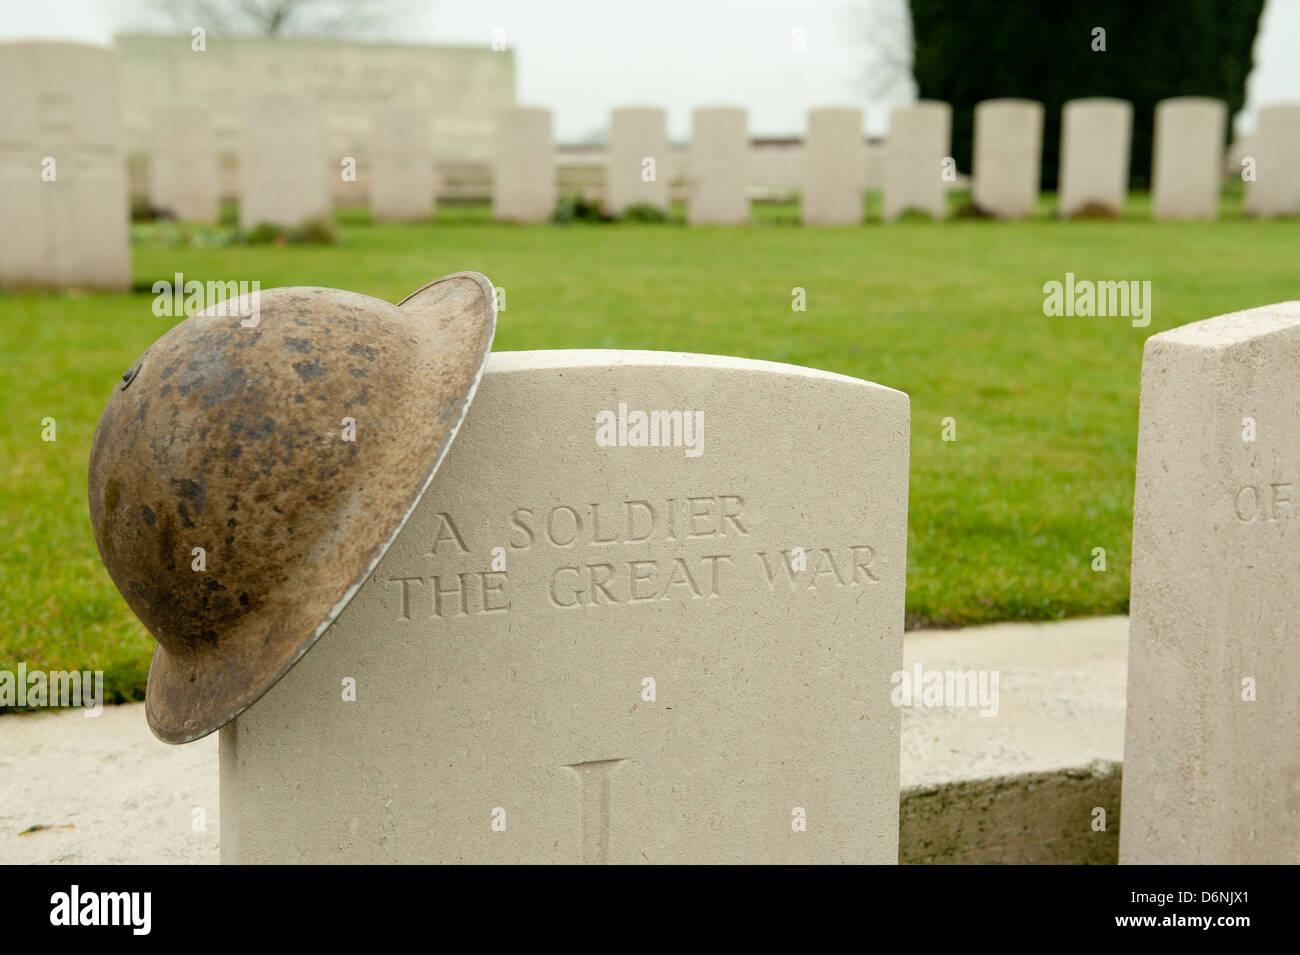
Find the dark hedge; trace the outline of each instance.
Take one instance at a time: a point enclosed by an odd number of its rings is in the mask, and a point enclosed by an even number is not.
[[[1101,95],[1127,99],[1135,105],[1130,178],[1134,188],[1146,188],[1150,174],[1154,104],[1164,98],[1185,95],[1212,96],[1228,102],[1230,120],[1243,106],[1246,79],[1251,69],[1253,45],[1264,0],[1182,0],[1175,4],[1135,2],[1131,0],[1090,0],[1086,4],[1057,0],[962,0],[911,0],[915,45],[914,73],[921,97],[949,102],[953,109],[953,150],[959,169],[969,172],[973,139],[973,109],[980,100],[1017,96],[1044,102],[1043,189],[1056,188],[1062,104],[1071,99]],[[1093,29],[1105,28],[1105,52],[1093,51]]]

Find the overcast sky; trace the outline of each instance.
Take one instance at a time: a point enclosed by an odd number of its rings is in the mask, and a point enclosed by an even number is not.
[[[733,103],[748,108],[751,133],[758,135],[797,135],[803,132],[807,108],[826,105],[857,105],[868,111],[868,129],[881,133],[888,108],[871,100],[865,63],[867,44],[861,13],[865,0],[476,0],[412,0],[399,40],[489,46],[498,27],[515,54],[519,102],[553,108],[558,139],[580,141],[604,129],[611,105],[656,104],[668,108],[671,137],[686,140],[692,107]],[[1247,111],[1240,126],[1250,129],[1254,107],[1272,102],[1300,100],[1300,0],[1267,0],[1247,91]],[[60,38],[107,43],[131,0],[0,0],[0,38]],[[806,51],[793,50],[794,30],[804,31]]]

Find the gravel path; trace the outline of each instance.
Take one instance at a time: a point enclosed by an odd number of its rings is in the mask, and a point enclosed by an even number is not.
[[[217,735],[183,746],[167,746],[156,739],[147,727],[143,703],[104,707],[98,718],[79,710],[0,716],[0,864],[43,863],[218,863],[218,812]],[[196,831],[196,808],[204,811],[203,831]]]

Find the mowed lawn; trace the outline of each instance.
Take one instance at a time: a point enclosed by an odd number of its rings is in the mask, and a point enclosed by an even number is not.
[[[218,246],[168,241],[169,228],[137,227],[132,263],[137,294],[0,295],[0,452],[3,456],[0,484],[0,668],[102,669],[111,698],[140,699],[153,642],[119,598],[97,556],[86,507],[87,455],[98,414],[124,369],[176,320],[152,315],[150,283],[181,271],[187,279],[336,286],[394,301],[447,271],[478,269],[507,291],[496,349],[593,348],[658,349],[734,355],[817,367],[886,384],[911,395],[912,427],[907,606],[911,623],[959,624],[1125,612],[1142,342],[1154,332],[1231,311],[1300,297],[1300,221],[1246,221],[1232,203],[1217,223],[1152,223],[1138,201],[1121,221],[909,221],[844,228],[805,228],[788,224],[794,209],[764,209],[752,227],[689,229],[677,224],[493,225],[475,210],[446,209],[432,225],[375,226],[363,212],[344,213],[338,246]],[[1042,285],[1071,271],[1078,279],[1151,281],[1154,313],[1149,327],[1135,329],[1128,319],[1044,317]],[[57,421],[57,441],[40,439],[45,417]],[[795,287],[806,289],[806,312],[790,308]],[[956,441],[941,440],[944,418],[955,419]],[[1106,570],[1092,570],[1094,547],[1106,549]],[[846,487],[843,492],[870,497],[873,489]]]

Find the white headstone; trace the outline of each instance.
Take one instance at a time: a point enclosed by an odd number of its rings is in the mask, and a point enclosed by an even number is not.
[[[120,290],[130,287],[129,216],[125,163],[121,148],[121,107],[118,83],[118,54],[112,49],[62,42],[0,43],[0,288],[57,288],[78,287]]]
[[[747,189],[751,166],[746,114],[742,108],[701,108],[693,111],[689,169],[688,223],[693,224],[740,224],[748,221],[750,214]]]
[[[330,160],[325,150],[323,125],[319,107],[307,100],[271,94],[251,102],[246,106],[244,134],[240,152],[240,226],[247,230],[262,224],[295,227],[317,220],[328,220],[332,215],[329,186]],[[342,176],[341,156],[332,174]]]
[[[1022,218],[1033,214],[1039,197],[1044,109],[1040,102],[1007,98],[982,101],[976,105],[975,116],[972,197],[977,207],[999,218]]]
[[[802,201],[802,218],[806,224],[859,224],[864,218],[863,199],[866,153],[863,135],[862,110],[850,108],[827,108],[810,111],[808,115],[808,132],[805,149]]]
[[[1152,179],[1152,214],[1155,219],[1211,219],[1217,216],[1222,174],[1227,113],[1226,104],[1221,100],[1199,97],[1179,97],[1159,101],[1155,109]]]
[[[668,208],[668,185],[669,163],[665,111],[661,109],[631,107],[612,110],[611,114],[609,164],[607,175],[608,206],[615,215],[621,215],[629,206],[644,205],[664,210]]]
[[[1247,181],[1245,188],[1245,209],[1256,216],[1300,215],[1300,104],[1278,104],[1262,107],[1258,110],[1256,132],[1251,139],[1249,156],[1253,161],[1254,181]]]
[[[1153,336],[1145,342],[1134,516],[1127,724],[1122,788],[1121,863],[1218,864],[1300,863],[1300,651],[1300,512],[1300,302],[1290,302],[1217,317]]]
[[[556,203],[556,194],[552,136],[552,120],[550,111],[543,108],[519,107],[499,113],[496,130],[496,149],[492,188],[494,217],[502,221],[525,222],[546,222],[552,217]]]
[[[181,220],[208,223],[217,222],[220,212],[218,151],[208,111],[195,105],[168,105],[155,108],[149,156],[149,193],[151,206]]]
[[[883,190],[883,219],[893,221],[909,210],[925,212],[937,220],[947,217],[947,193],[955,179],[955,165],[951,161],[951,139],[952,117],[951,107],[946,102],[922,100],[909,107],[892,110],[885,148]],[[946,163],[953,178],[944,180]]]
[[[1123,211],[1128,186],[1133,108],[1129,101],[1099,97],[1072,100],[1064,104],[1062,115],[1059,197],[1061,215],[1069,217],[1083,212],[1118,215]]]
[[[221,731],[221,837],[224,862],[896,862],[900,713],[890,704],[891,675],[902,666],[909,418],[907,395],[868,382],[804,368],[741,359],[653,352],[562,351],[494,353],[460,433],[426,494],[372,576],[320,641],[266,696]]]
[[[370,180],[370,201],[372,217],[376,221],[426,221],[432,217],[434,202],[434,162],[430,139],[430,119],[423,110],[411,108],[391,108],[378,111],[372,115],[370,146],[374,157]]]

